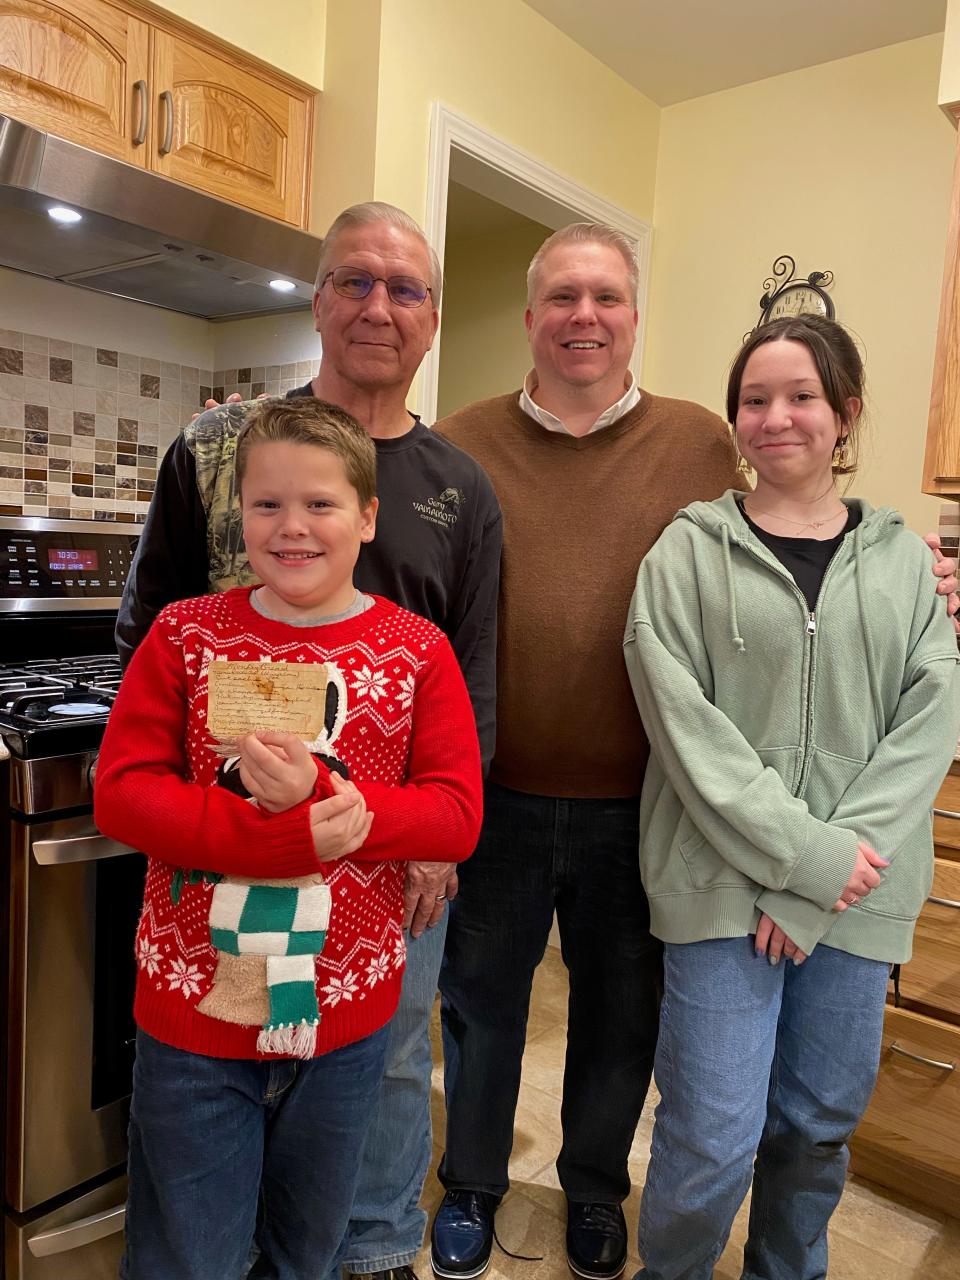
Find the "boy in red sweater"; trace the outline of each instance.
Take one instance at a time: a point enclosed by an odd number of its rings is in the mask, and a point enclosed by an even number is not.
[[[243,1275],[255,1232],[260,1253],[249,1276],[262,1280],[309,1280],[331,1274],[349,1216],[360,1154],[382,1072],[386,1025],[396,1005],[404,962],[402,898],[403,860],[463,860],[477,843],[482,806],[479,752],[470,701],[449,642],[437,627],[385,600],[356,592],[352,576],[361,543],[375,536],[375,449],[366,432],[343,411],[312,398],[267,403],[247,424],[236,450],[245,546],[262,585],[175,603],[162,612],[132,661],[112,711],[98,766],[95,816],[101,831],[148,853],[144,907],[137,936],[137,1056],[131,1112],[127,1249],[121,1274],[129,1280],[233,1280]],[[319,731],[308,743],[292,733],[248,733],[229,746],[229,764],[207,721],[210,664],[247,662],[259,687],[273,688],[265,663],[324,664],[317,690]]]

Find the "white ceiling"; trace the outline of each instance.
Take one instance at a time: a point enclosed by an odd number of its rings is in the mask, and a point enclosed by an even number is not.
[[[944,27],[946,0],[526,0],[527,4],[659,105],[665,106],[709,93],[941,31]]]

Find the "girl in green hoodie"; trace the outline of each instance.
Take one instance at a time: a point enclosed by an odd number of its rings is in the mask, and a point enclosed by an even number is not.
[[[641,1211],[640,1246],[646,1280],[709,1280],[752,1179],[753,1193],[742,1280],[817,1280],[827,1274],[827,1225],[843,1190],[848,1138],[866,1107],[877,1073],[889,965],[909,959],[913,929],[932,880],[931,803],[955,750],[960,714],[956,639],[929,571],[929,552],[895,512],[840,497],[835,479],[854,470],[863,396],[863,365],[843,327],[819,316],[771,322],[749,337],[732,365],[726,402],[740,452],[756,473],[756,488],[681,510],[641,566],[624,639],[627,666],[651,748],[640,811],[641,865],[654,933],[665,942],[665,989],[655,1072],[661,1095]]]

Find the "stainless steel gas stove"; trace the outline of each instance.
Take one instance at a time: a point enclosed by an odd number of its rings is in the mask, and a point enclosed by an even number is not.
[[[91,817],[96,755],[121,675],[112,640],[117,607],[138,534],[138,526],[0,518],[0,754],[0,953],[5,1097],[3,1151],[5,1280],[113,1280],[119,1255],[125,1193],[126,1134],[133,1055],[133,937],[142,894],[144,858],[98,833]]]

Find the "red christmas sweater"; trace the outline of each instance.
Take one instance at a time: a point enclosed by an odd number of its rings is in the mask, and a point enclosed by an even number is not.
[[[98,764],[94,816],[101,831],[148,854],[144,904],[136,939],[137,983],[135,1015],[139,1027],[158,1040],[188,1051],[220,1057],[256,1059],[259,1027],[238,1025],[205,1015],[195,1008],[212,986],[218,954],[210,942],[208,919],[212,885],[190,871],[273,879],[322,874],[331,891],[332,909],[324,948],[316,962],[319,1055],[361,1038],[381,1027],[395,1011],[405,959],[402,919],[403,860],[461,861],[470,855],[478,838],[482,807],[480,759],[473,712],[459,667],[446,637],[434,624],[381,598],[361,616],[316,628],[298,628],[266,619],[251,607],[250,588],[175,603],[162,611],[125,674],[108,723]],[[343,762],[375,817],[364,847],[346,859],[319,863],[309,829],[309,804],[331,793],[328,768],[320,763],[316,795],[282,814],[269,814],[215,783],[222,759],[212,751],[206,723],[208,666],[214,660],[325,663],[339,694],[336,724],[325,726],[318,750]]]

